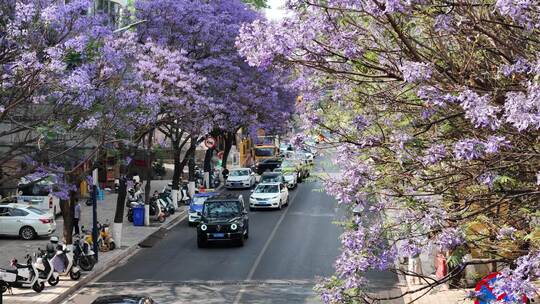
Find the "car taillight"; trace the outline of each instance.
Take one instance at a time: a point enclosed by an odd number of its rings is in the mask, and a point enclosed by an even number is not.
[[[38,219],[44,224],[52,223],[52,219]]]
[[[53,198],[51,197],[49,197],[49,209],[53,208]]]

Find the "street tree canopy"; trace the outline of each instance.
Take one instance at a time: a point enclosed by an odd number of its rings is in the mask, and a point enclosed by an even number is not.
[[[429,252],[434,248],[448,253],[451,270],[448,275],[436,279],[422,275],[429,284],[417,289],[423,292],[443,283],[459,280],[467,265],[474,263],[497,263],[503,269],[494,290],[498,295],[506,293],[512,301],[519,301],[523,295],[534,296],[536,289],[531,282],[540,276],[539,190],[540,178],[538,132],[540,125],[540,22],[538,1],[466,1],[456,2],[434,1],[314,1],[296,0],[287,2],[293,14],[277,22],[258,20],[242,28],[238,44],[242,53],[252,65],[260,67],[279,66],[294,68],[298,76],[296,86],[303,93],[298,105],[307,136],[324,135],[326,142],[337,146],[336,161],[342,171],[339,177],[327,180],[326,187],[340,202],[360,212],[351,218],[342,237],[342,254],[336,262],[336,275],[318,286],[325,303],[372,302],[378,299],[369,294],[364,274],[370,270],[388,270],[403,273],[396,266],[397,259]],[[302,144],[303,139],[300,135],[295,142]]]

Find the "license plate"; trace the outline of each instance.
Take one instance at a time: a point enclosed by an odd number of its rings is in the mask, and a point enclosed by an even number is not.
[[[218,238],[224,238],[225,236],[225,234],[223,233],[215,233],[214,232],[213,237]]]
[[[265,201],[260,201],[259,204],[262,205],[268,205],[269,203]]]

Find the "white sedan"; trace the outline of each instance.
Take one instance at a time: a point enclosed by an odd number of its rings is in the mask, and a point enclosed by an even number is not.
[[[249,168],[240,168],[231,170],[225,184],[225,188],[229,189],[236,188],[250,188],[255,185],[256,181],[255,173]]]
[[[281,183],[260,183],[254,190],[250,197],[250,210],[257,208],[273,208],[280,209],[289,203],[289,195],[287,187]]]
[[[17,204],[9,204],[5,205],[0,205],[0,235],[17,235],[26,240],[30,240],[35,238],[38,236],[44,236],[52,234],[56,229],[56,223],[52,215],[49,213],[34,207]]]

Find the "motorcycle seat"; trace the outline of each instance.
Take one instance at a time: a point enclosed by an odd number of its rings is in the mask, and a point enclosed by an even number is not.
[[[2,269],[2,271],[4,271],[8,273],[11,273],[16,274],[19,272],[16,270],[6,269]]]

